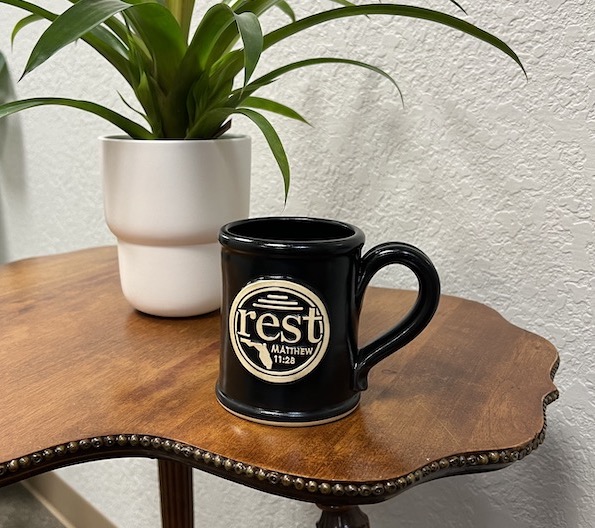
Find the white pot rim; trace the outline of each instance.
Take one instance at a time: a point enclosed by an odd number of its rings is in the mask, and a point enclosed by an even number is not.
[[[221,141],[230,142],[236,142],[249,140],[250,136],[243,134],[225,134],[220,137],[212,139],[134,139],[127,135],[123,134],[116,134],[112,135],[108,135],[100,136],[98,139],[103,142],[117,142],[126,141],[132,143],[149,143],[172,144],[208,143],[223,142]]]

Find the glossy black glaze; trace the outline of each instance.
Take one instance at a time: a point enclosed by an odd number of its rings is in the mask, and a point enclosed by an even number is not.
[[[250,219],[229,224],[221,229],[223,285],[221,359],[217,396],[220,402],[231,411],[252,419],[289,424],[314,423],[339,417],[353,410],[359,402],[359,393],[367,387],[367,375],[372,366],[417,336],[430,320],[437,306],[440,288],[437,273],[428,258],[419,250],[406,244],[390,242],[373,248],[362,258],[361,253],[365,237],[360,229],[340,222],[311,218],[278,217]],[[359,352],[357,348],[358,322],[364,291],[372,276],[385,265],[400,263],[413,270],[420,282],[418,300],[409,314],[391,330]],[[295,365],[276,364],[291,360]]]

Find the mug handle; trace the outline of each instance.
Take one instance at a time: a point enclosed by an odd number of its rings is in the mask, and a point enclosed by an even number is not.
[[[417,299],[409,313],[391,329],[358,351],[355,359],[354,376],[353,380],[354,390],[362,391],[367,389],[369,372],[373,366],[410,342],[425,328],[432,318],[438,306],[440,295],[440,282],[436,269],[428,257],[420,250],[408,244],[395,242],[388,242],[374,247],[365,254],[360,264],[360,269],[356,291],[356,307],[359,315],[361,311],[365,291],[372,277],[381,269],[390,264],[401,264],[410,269],[417,277],[419,286]]]

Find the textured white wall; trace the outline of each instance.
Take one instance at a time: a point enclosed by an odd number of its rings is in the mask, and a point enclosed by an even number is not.
[[[512,61],[486,45],[423,21],[374,19],[335,23],[287,42],[279,53],[269,52],[273,64],[288,56],[336,55],[369,60],[395,74],[407,101],[403,109],[390,85],[373,74],[346,67],[317,67],[286,77],[267,92],[300,111],[313,122],[314,128],[277,119],[293,166],[293,185],[287,207],[283,207],[281,179],[263,140],[251,125],[238,119],[234,129],[255,135],[252,214],[307,214],[340,218],[361,226],[371,245],[391,238],[417,244],[431,256],[440,271],[444,292],[479,300],[499,309],[508,319],[555,342],[563,361],[556,380],[563,397],[550,408],[547,441],[535,454],[501,472],[440,480],[420,486],[385,504],[365,508],[374,526],[522,528],[540,527],[585,528],[595,525],[595,366],[594,295],[595,246],[593,192],[595,169],[595,12],[587,1],[527,0],[523,2],[478,0],[468,3],[469,20],[502,37],[519,53],[529,73],[528,83]],[[42,109],[26,112],[11,124],[10,149],[4,148],[0,170],[0,257],[13,259],[114,242],[103,223],[96,137],[113,131],[101,121],[73,110]],[[156,473],[153,462],[138,460],[96,463],[68,469],[60,473],[122,528],[159,526]],[[271,497],[196,472],[197,527],[313,527],[317,514],[312,506]],[[85,97],[100,102],[118,104],[119,80],[82,43],[67,50],[17,85],[18,96],[60,95]],[[37,30],[29,28],[19,39],[9,59],[13,75],[19,76]],[[0,49],[10,52],[9,35],[18,11],[1,6]],[[381,275],[379,283],[395,287],[410,283],[410,277],[396,268]],[[446,0],[433,0],[423,5],[456,12]]]

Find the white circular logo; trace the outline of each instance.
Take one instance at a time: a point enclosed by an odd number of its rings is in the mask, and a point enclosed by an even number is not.
[[[309,289],[299,284],[279,279],[262,279],[246,285],[237,295],[231,306],[229,320],[229,333],[232,346],[241,364],[251,373],[259,378],[272,383],[289,383],[302,378],[314,370],[326,353],[330,335],[329,320],[326,308],[320,298]]]

